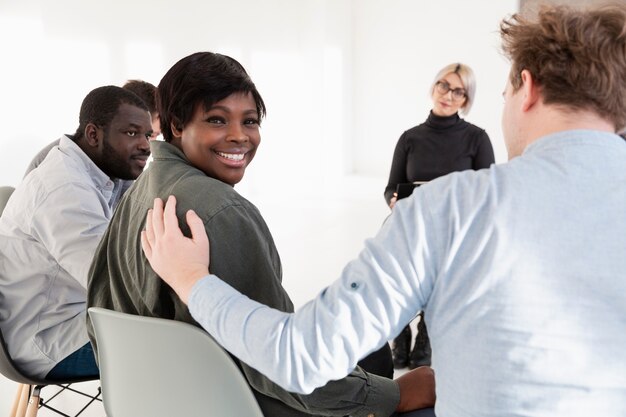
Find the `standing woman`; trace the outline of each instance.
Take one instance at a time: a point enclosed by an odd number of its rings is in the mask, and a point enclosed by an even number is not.
[[[474,74],[469,66],[459,63],[453,63],[442,68],[435,78],[431,90],[433,108],[425,122],[406,131],[402,134],[395,148],[389,179],[384,195],[389,207],[393,208],[397,200],[396,188],[398,184],[420,181],[429,181],[452,172],[470,169],[476,170],[489,167],[494,161],[494,155],[491,143],[487,134],[484,130],[460,118],[459,112],[466,116],[473,104],[476,87]],[[423,315],[421,311],[415,346],[409,355],[411,340],[411,329],[407,325],[393,343],[393,353],[394,367],[399,369],[407,366],[411,369],[425,365],[430,365],[431,350]]]

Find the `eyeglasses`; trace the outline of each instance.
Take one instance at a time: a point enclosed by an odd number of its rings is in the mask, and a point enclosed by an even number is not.
[[[447,94],[450,90],[452,93],[452,99],[459,101],[466,97],[466,93],[465,89],[461,88],[456,88],[452,89],[449,84],[445,81],[437,81],[436,86],[437,92],[442,95]]]

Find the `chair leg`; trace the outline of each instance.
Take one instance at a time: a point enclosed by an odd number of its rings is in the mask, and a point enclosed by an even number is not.
[[[31,393],[27,408],[25,417],[36,417],[38,412],[40,400],[40,394],[41,386],[34,386]]]
[[[10,412],[9,417],[15,417],[16,415],[17,409],[19,405],[21,397],[22,388],[22,384],[18,384],[18,387],[16,395]]]
[[[24,417],[25,415],[28,403],[28,399],[30,390],[30,385],[24,384],[19,384],[18,389],[12,410],[11,417]]]

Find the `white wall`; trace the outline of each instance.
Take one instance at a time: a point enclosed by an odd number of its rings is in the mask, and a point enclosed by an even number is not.
[[[260,208],[276,240],[284,264],[285,286],[299,306],[337,276],[345,262],[357,254],[364,238],[373,235],[388,212],[382,197],[394,145],[402,131],[425,120],[430,107],[427,88],[438,68],[457,59],[473,66],[478,78],[477,100],[468,120],[486,129],[492,138],[498,163],[506,159],[500,131],[501,94],[508,66],[498,52],[498,20],[517,9],[517,0],[481,1],[443,0],[438,2],[407,0],[296,0],[167,1],[0,0],[0,184],[17,185],[31,157],[45,144],[76,129],[81,100],[95,86],[123,83],[129,78],[140,78],[158,85],[161,75],[175,62],[192,51],[209,50],[232,55],[247,68],[268,105],[268,116],[262,127],[263,143],[245,179],[237,188]],[[0,414],[9,407],[14,387],[0,377]]]
[[[354,103],[353,138],[355,157],[353,162],[356,170],[374,175],[388,175],[393,149],[402,132],[424,121],[432,105],[429,88],[437,72],[447,64],[460,61],[472,66],[477,78],[477,92],[474,107],[465,119],[485,129],[492,139],[498,163],[507,159],[501,135],[500,112],[508,64],[498,51],[499,40],[498,23],[506,15],[511,13],[517,5],[515,1],[431,1],[398,0],[389,2],[375,1],[366,2],[355,8],[354,53]]]

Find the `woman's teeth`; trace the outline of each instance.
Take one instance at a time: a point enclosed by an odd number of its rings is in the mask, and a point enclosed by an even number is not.
[[[245,154],[232,154],[220,152],[217,152],[217,154],[227,159],[229,159],[235,161],[239,161],[243,160]]]

